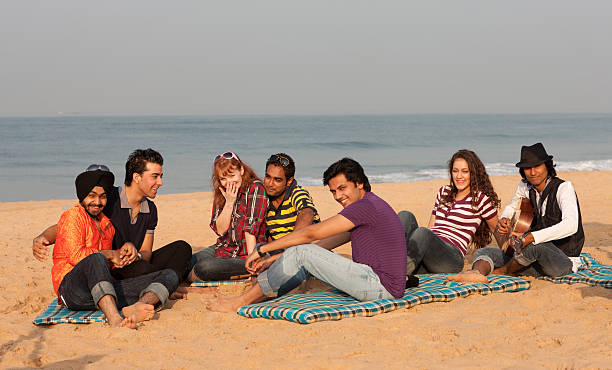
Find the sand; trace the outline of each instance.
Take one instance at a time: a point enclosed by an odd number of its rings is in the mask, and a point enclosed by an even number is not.
[[[31,322],[54,297],[50,275],[51,261],[39,262],[31,254],[31,239],[47,226],[56,223],[63,209],[73,204],[76,200],[53,200],[41,202],[0,202],[0,292],[0,367],[101,368],[347,368],[430,368],[453,367],[488,368],[612,368],[612,290],[584,285],[559,285],[532,279],[532,289],[523,292],[461,298],[449,303],[432,303],[368,318],[362,317],[303,325],[279,320],[247,319],[237,315],[211,312],[205,308],[206,296],[191,294],[187,300],[173,301],[152,320],[139,325],[138,330],[112,329],[103,324],[78,325],[68,324],[36,327]],[[574,172],[559,174],[562,178],[572,181],[579,195],[586,238],[585,250],[603,263],[612,264],[612,196],[607,188],[612,181],[612,172]],[[211,193],[158,195],[159,222],[155,238],[155,248],[178,239],[187,240],[197,251],[213,243],[216,237],[209,228]],[[436,189],[447,181],[373,184],[373,191],[391,204],[396,211],[409,208],[423,225],[428,220]],[[323,218],[334,215],[341,209],[324,187],[308,187]],[[518,176],[493,177],[495,187],[505,206],[510,199],[519,180]],[[349,256],[351,247],[343,246],[337,252]],[[221,293],[236,294],[237,288],[226,288]]]

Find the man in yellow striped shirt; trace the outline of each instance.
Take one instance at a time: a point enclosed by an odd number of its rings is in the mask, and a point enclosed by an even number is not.
[[[270,204],[266,217],[266,232],[268,241],[275,240],[290,233],[290,232],[320,221],[320,218],[308,191],[297,185],[297,181],[294,179],[295,169],[295,164],[292,158],[288,155],[284,153],[279,153],[271,156],[266,163],[266,172],[264,182],[267,194],[270,200]]]

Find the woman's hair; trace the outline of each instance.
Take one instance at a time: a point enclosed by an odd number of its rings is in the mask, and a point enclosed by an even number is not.
[[[261,181],[252,168],[245,163],[233,157],[228,159],[223,157],[221,157],[213,163],[211,183],[214,194],[214,202],[219,209],[223,208],[225,204],[225,198],[220,191],[221,185],[219,177],[224,177],[244,168],[244,172],[242,176],[242,182],[239,191],[243,192],[251,186],[253,182],[257,180]]]
[[[450,185],[451,191],[447,194],[442,196],[442,203],[447,206],[451,205],[455,199],[458,190],[454,183],[452,173],[453,165],[456,159],[463,159],[467,162],[470,174],[470,191],[472,208],[476,208],[478,199],[476,195],[479,191],[489,197],[491,202],[495,208],[499,209],[501,202],[492,185],[484,165],[477,155],[472,151],[463,148],[455,153],[448,162],[448,166],[450,178]],[[473,240],[474,245],[478,248],[484,247],[490,243],[491,239],[491,230],[486,222],[482,222],[475,233]]]

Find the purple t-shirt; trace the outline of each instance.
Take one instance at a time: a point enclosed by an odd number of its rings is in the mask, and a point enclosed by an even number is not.
[[[397,298],[402,298],[405,289],[407,253],[404,229],[399,218],[393,209],[383,200],[371,192],[366,192],[365,197],[343,209],[340,214],[352,222],[355,226],[351,231],[352,257],[353,261],[370,266],[379,277],[382,284],[390,294]]]

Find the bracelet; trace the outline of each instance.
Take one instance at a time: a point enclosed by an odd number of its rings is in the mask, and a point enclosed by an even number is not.
[[[140,252],[137,253],[138,259],[142,259],[142,256]]]

